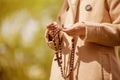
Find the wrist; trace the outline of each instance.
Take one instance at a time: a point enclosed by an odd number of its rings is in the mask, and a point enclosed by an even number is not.
[[[81,29],[81,33],[79,37],[83,40],[85,38],[86,34],[86,27],[84,23],[81,23],[81,27],[82,25]]]

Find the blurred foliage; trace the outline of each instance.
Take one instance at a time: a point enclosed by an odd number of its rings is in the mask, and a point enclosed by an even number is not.
[[[0,10],[1,8],[0,13],[0,19],[4,18],[7,14],[8,15],[13,14],[13,12],[18,11],[22,9],[26,9],[31,13],[29,14],[34,14],[31,16],[37,17],[35,18],[40,18],[40,16],[39,15],[42,10],[47,9],[50,11],[54,11],[49,13],[52,14],[56,15],[56,14],[59,9],[58,9],[61,4],[63,0],[57,1],[59,0],[0,0]],[[47,14],[49,14],[48,12]]]
[[[53,52],[47,45],[45,41],[45,36],[44,36],[46,24],[51,22],[55,20],[59,9],[63,1],[64,0],[0,0],[0,80],[49,80],[50,71],[53,54]]]

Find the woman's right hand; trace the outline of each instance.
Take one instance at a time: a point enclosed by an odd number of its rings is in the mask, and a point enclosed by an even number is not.
[[[58,31],[59,25],[58,26],[57,22],[53,22],[53,23],[48,24],[46,30],[45,35],[48,39],[48,41],[52,41],[53,37],[55,39],[59,36],[55,36],[52,34],[54,34]],[[53,31],[54,28],[54,33]]]

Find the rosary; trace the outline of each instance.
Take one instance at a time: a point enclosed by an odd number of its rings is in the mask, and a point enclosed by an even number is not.
[[[68,62],[68,67],[69,65],[68,69],[68,73],[67,71],[65,72],[66,69],[64,68],[66,67],[65,64],[63,66],[62,55],[62,48],[61,43],[62,45],[62,40],[60,38],[60,33],[61,29],[58,29],[58,31],[55,31],[54,26],[52,29],[52,33],[53,39],[52,40],[54,44],[56,59],[55,57],[55,61],[57,61],[58,65],[60,68],[61,74],[64,79],[70,78],[69,79],[69,80],[73,80],[73,75],[74,67],[74,63],[75,51],[75,47],[74,42],[75,42],[73,37],[71,41],[72,43],[72,47],[71,51],[69,55],[70,56]],[[74,24],[75,23],[79,21],[78,19],[79,13],[78,15],[79,11],[80,0],[76,0],[78,1],[77,4],[77,8],[74,20]],[[59,41],[57,46],[55,39],[56,35],[58,37],[58,41]],[[76,62],[75,68],[77,65],[77,64]],[[57,47],[58,45],[58,49]],[[79,61],[79,58],[78,61],[77,62]]]
[[[71,78],[68,80],[74,80],[72,79],[72,75],[74,68],[73,70],[74,64],[74,58],[75,50],[74,43],[74,39],[71,40],[72,44],[72,46],[71,53],[69,55],[70,57],[68,61],[69,61],[69,68],[67,73],[65,73],[65,67],[62,63],[63,63],[62,58],[62,45],[61,47],[62,40],[60,38],[60,33],[61,29],[58,29],[57,33],[54,29],[53,27],[52,29],[53,41],[54,45],[56,58],[53,60],[57,61],[58,65],[60,68],[61,74],[64,79],[69,78]],[[56,44],[55,37],[58,36],[58,41],[59,41],[57,46]],[[57,48],[58,45],[58,50]],[[56,32],[56,33],[55,34],[55,32]],[[64,71],[63,69],[64,68]],[[64,67],[63,67],[63,66],[64,66]]]

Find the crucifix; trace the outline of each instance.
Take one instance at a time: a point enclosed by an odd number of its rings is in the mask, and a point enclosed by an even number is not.
[[[53,60],[57,61],[59,67],[63,66],[61,65],[62,63],[62,59],[59,55],[58,52],[54,53],[56,54],[56,58]]]

